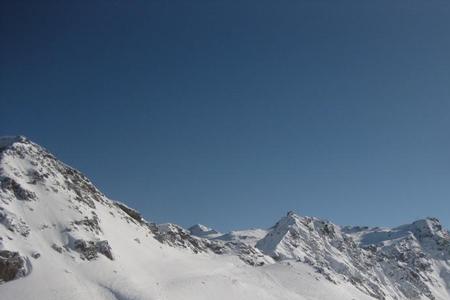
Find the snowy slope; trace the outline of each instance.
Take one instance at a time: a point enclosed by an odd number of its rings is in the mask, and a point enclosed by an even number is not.
[[[450,279],[449,264],[449,236],[436,220],[429,219],[394,229],[342,228],[328,222],[291,213],[268,230],[237,231],[223,235],[216,233],[205,227],[193,228],[189,231],[174,224],[156,224],[148,222],[136,211],[122,203],[110,200],[95,187],[83,174],[61,162],[40,146],[22,137],[0,138],[0,282],[0,300],[52,299],[118,299],[122,300],[135,299],[293,299],[378,299],[450,299],[448,292]],[[414,282],[408,276],[416,278]]]
[[[216,240],[218,240],[240,242],[253,246],[255,246],[257,242],[266,236],[267,232],[267,230],[261,229],[249,229],[247,230],[237,230],[215,237]]]

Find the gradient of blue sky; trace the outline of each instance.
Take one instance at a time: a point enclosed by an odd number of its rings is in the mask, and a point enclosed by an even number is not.
[[[420,1],[365,0],[243,1],[114,1],[1,1],[0,134],[22,134],[45,146],[61,159],[86,173],[107,195],[137,208],[150,220],[176,222],[185,226],[199,222],[224,230],[236,228],[269,226],[288,210],[295,210],[302,214],[324,217],[341,224],[396,225],[426,216],[437,216],[450,228],[450,2],[442,0]]]

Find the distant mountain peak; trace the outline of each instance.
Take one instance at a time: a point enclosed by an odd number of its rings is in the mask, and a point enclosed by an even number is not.
[[[286,215],[287,217],[291,217],[298,216],[295,211],[294,211],[290,210],[292,211],[288,211]]]
[[[428,218],[418,220],[412,223],[412,227],[413,225],[416,230],[414,231],[417,233],[428,235],[442,235],[444,231],[441,223],[439,219],[432,217],[426,217]]]
[[[196,224],[188,228],[189,232],[193,235],[199,237],[209,238],[213,238],[218,236],[222,234],[221,233],[204,225],[200,224]]]
[[[198,230],[200,232],[206,232],[213,231],[212,229],[204,225],[200,224],[196,224],[190,227],[189,228],[190,231],[194,230]]]

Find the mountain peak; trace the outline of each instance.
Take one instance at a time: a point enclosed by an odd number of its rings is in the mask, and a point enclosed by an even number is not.
[[[0,149],[6,148],[16,143],[25,143],[30,141],[24,136],[20,135],[17,136],[1,136],[0,139]]]
[[[221,233],[204,225],[200,224],[196,224],[188,228],[189,232],[193,235],[199,237],[209,238],[213,238],[218,236],[222,234]]]
[[[208,232],[212,230],[212,229],[202,224],[196,224],[188,228],[191,232],[193,231],[204,232]]]
[[[288,211],[286,215],[288,217],[292,217],[297,216],[296,212],[291,210],[292,211]]]
[[[435,237],[444,238],[448,238],[448,231],[444,230],[442,225],[440,221],[436,218],[432,217],[426,217],[428,218],[418,220],[409,225],[404,225],[399,228],[404,228],[410,231],[419,239]]]
[[[46,157],[50,157],[54,158],[54,156],[50,153],[43,147],[36,143],[35,143],[26,137],[22,135],[16,136],[4,136],[0,137],[0,153],[4,153],[7,152],[12,157],[13,157],[25,160],[30,160],[31,157],[38,160]]]
[[[427,218],[417,220],[412,223],[417,226],[425,226],[430,228],[430,230],[435,231],[441,231],[442,229],[442,225],[439,219],[434,217],[425,217]]]

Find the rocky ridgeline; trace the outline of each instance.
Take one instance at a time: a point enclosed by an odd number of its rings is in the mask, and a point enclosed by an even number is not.
[[[268,233],[263,239],[259,241],[256,245],[261,251],[271,256],[277,261],[284,260],[293,260],[309,264],[330,281],[337,283],[344,278],[371,295],[378,298],[383,298],[384,293],[379,285],[380,281],[374,276],[372,271],[375,267],[375,258],[364,250],[360,248],[350,236],[342,233],[339,227],[327,221],[309,217],[301,217],[290,211],[286,217],[282,218]]]
[[[97,258],[101,254],[113,260],[112,249],[106,240],[102,240],[100,236],[102,232],[98,218],[95,213],[96,203],[104,205],[112,206],[111,202],[80,172],[62,163],[49,153],[45,149],[23,137],[0,138],[0,224],[9,231],[10,235],[0,236],[0,281],[8,281],[26,275],[31,263],[27,257],[22,255],[17,251],[6,249],[6,244],[19,238],[14,235],[19,235],[25,240],[32,234],[31,228],[19,214],[13,211],[15,201],[31,202],[27,207],[32,212],[34,201],[40,201],[35,192],[31,191],[31,187],[45,190],[56,195],[61,194],[70,195],[68,206],[83,216],[80,220],[73,220],[64,230],[70,242],[66,245],[53,244],[48,246],[60,253],[70,251],[79,252],[80,258],[90,260]],[[78,230],[90,231],[92,235],[90,240],[78,239],[73,233]],[[55,226],[44,224],[39,230],[47,230]],[[36,259],[40,258],[40,253],[35,253],[31,256]],[[91,216],[86,215],[87,211],[91,211]]]
[[[58,254],[78,253],[80,258],[87,261],[96,259],[101,255],[114,260],[113,250],[108,241],[102,238],[103,232],[101,221],[95,212],[98,205],[105,205],[117,213],[122,212],[122,217],[126,222],[147,228],[150,235],[158,241],[169,246],[187,249],[195,253],[236,254],[245,262],[252,265],[261,265],[266,261],[265,256],[256,249],[247,246],[243,244],[217,242],[195,237],[188,231],[174,224],[157,225],[146,221],[139,212],[122,203],[109,200],[80,172],[66,165],[58,160],[43,148],[23,137],[0,138],[0,224],[12,234],[0,237],[0,248],[3,252],[0,265],[0,281],[8,281],[26,275],[26,262],[28,258],[15,251],[6,248],[6,240],[14,240],[16,233],[26,240],[32,232],[31,228],[21,216],[9,208],[16,201],[37,202],[41,200],[32,189],[36,188],[45,190],[56,195],[71,195],[68,200],[68,208],[77,212],[80,218],[70,221],[62,230],[68,242],[63,244],[56,242],[48,245]],[[39,230],[55,230],[55,224],[43,224]],[[41,254],[37,253],[34,258],[38,259]],[[79,238],[79,233],[83,233],[84,238]],[[30,204],[29,209],[34,210]]]
[[[325,278],[334,283],[349,282],[365,293],[377,299],[434,299],[433,288],[450,288],[450,236],[437,219],[429,218],[395,228],[341,227],[327,221],[310,217],[301,217],[291,211],[269,230],[249,230],[223,234],[201,225],[194,226],[187,230],[175,224],[157,224],[146,221],[138,211],[122,203],[109,200],[83,174],[59,161],[44,149],[23,137],[0,138],[0,283],[25,276],[31,271],[32,259],[39,259],[41,254],[35,251],[27,256],[21,253],[14,246],[17,240],[29,245],[35,230],[56,232],[64,238],[59,241],[49,242],[48,246],[57,255],[66,255],[79,258],[86,263],[101,257],[114,260],[114,250],[104,235],[103,221],[98,214],[99,207],[106,207],[112,216],[116,216],[133,226],[144,230],[149,238],[153,238],[163,244],[195,253],[209,253],[213,255],[234,255],[249,265],[258,266],[286,261],[290,263],[304,263],[310,265]],[[28,225],[23,210],[33,212],[40,202],[49,200],[38,196],[43,189],[59,206],[58,212],[64,210],[69,213],[65,224],[44,223],[38,228]]]
[[[432,265],[438,262],[448,263],[450,251],[448,231],[443,230],[438,220],[432,218],[418,221],[411,224],[392,229],[370,229],[366,227],[340,227],[327,221],[308,217],[301,217],[291,212],[273,227],[266,236],[255,245],[258,249],[278,260],[285,260],[292,259],[309,264],[331,281],[336,283],[343,279],[350,282],[361,290],[378,299],[385,299],[394,295],[399,298],[416,299],[423,297],[434,299],[431,288],[440,284],[439,275],[435,273]]]
[[[28,201],[36,200],[36,196],[34,192],[30,191],[21,185],[18,181],[22,181],[28,184],[35,185],[39,184],[47,189],[56,193],[59,191],[67,191],[73,194],[73,200],[87,205],[91,208],[95,209],[95,202],[109,204],[105,197],[90,181],[87,177],[77,170],[68,166],[57,159],[43,148],[23,137],[17,137],[0,139],[0,158],[2,161],[2,167],[0,170],[1,201],[21,200]],[[28,169],[25,172],[10,162],[15,162],[22,161],[28,165]],[[4,172],[7,166],[9,172]]]
[[[213,240],[196,236],[192,232],[172,223],[160,224],[150,223],[146,221],[138,211],[120,202],[115,202],[115,205],[121,209],[127,216],[128,221],[148,227],[154,238],[161,243],[174,247],[186,249],[194,253],[212,253],[220,255],[228,254],[229,255],[237,255],[241,260],[250,265],[259,266],[272,262],[272,259],[262,253],[256,248],[241,242],[226,242],[218,240]],[[213,230],[208,231],[209,236],[215,236],[219,233]],[[193,227],[197,228],[198,226]]]
[[[193,235],[198,237],[211,239],[219,236],[222,236],[223,234],[213,229],[207,227],[201,224],[197,224],[188,228],[189,233]]]
[[[218,240],[209,239],[197,237],[191,234],[190,231],[171,223],[163,224],[157,225],[157,231],[155,232],[155,238],[162,243],[175,247],[189,249],[195,253],[204,253],[209,252],[221,255],[225,254],[238,256],[241,260],[250,265],[255,266],[261,266],[265,264],[273,262],[271,258],[264,254],[258,249],[242,242],[229,242]]]

